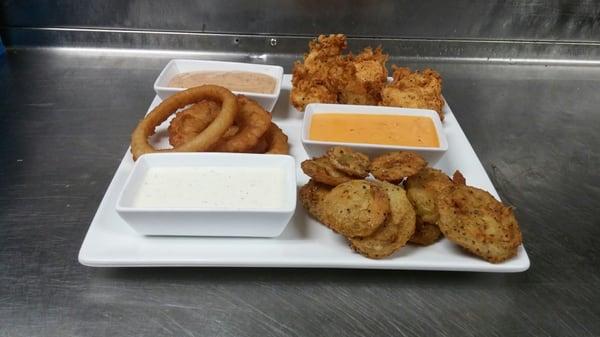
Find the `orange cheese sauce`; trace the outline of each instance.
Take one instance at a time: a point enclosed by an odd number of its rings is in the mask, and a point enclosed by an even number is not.
[[[312,116],[308,139],[319,141],[354,143],[362,143],[386,145],[425,147],[439,147],[439,141],[434,123],[430,118],[418,116],[408,116],[384,115],[329,113],[319,113]]]

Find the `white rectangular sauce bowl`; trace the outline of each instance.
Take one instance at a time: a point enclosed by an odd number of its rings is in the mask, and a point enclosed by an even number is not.
[[[373,106],[338,104],[330,104],[312,103],[307,105],[304,113],[302,127],[302,143],[306,151],[310,157],[318,157],[324,155],[329,148],[335,146],[345,146],[369,155],[377,155],[394,151],[413,151],[421,155],[430,162],[433,162],[440,158],[448,148],[448,144],[447,139],[444,133],[442,124],[437,113],[432,110],[390,107],[382,106]],[[310,129],[313,115],[321,113],[331,113],[381,115],[416,116],[430,118],[433,122],[440,145],[437,147],[421,147],[371,144],[365,143],[351,143],[310,140]]]
[[[283,74],[283,68],[279,66],[243,63],[216,61],[193,60],[181,59],[171,59],[157,78],[154,84],[154,89],[157,95],[163,100],[175,93],[185,90],[187,88],[179,88],[169,87],[168,85],[172,78],[178,74],[183,73],[199,71],[236,71],[253,72],[268,75],[274,78],[276,82],[275,91],[271,94],[232,91],[236,94],[242,94],[254,100],[258,103],[266,110],[271,112],[276,103],[280,93]]]
[[[274,237],[281,234],[293,215],[296,207],[297,186],[296,181],[296,169],[293,157],[285,155],[214,153],[157,153],[143,155],[136,161],[130,174],[118,198],[116,209],[118,214],[138,233],[144,235],[175,236],[209,236],[242,237]],[[283,173],[283,201],[281,207],[273,209],[223,209],[189,208],[152,208],[135,207],[133,201],[147,171],[156,167],[216,167],[239,168],[242,175],[245,168],[281,168]]]

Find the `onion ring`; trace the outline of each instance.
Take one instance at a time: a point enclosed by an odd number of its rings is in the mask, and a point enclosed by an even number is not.
[[[271,125],[265,134],[265,138],[269,146],[265,154],[288,154],[289,152],[288,138],[279,127],[275,124],[271,122]]]
[[[254,153],[261,154],[265,153],[268,149],[268,147],[269,145],[264,137],[261,137],[256,146],[248,151],[250,153]]]
[[[185,143],[193,138],[204,130],[216,117],[219,113],[220,105],[214,101],[204,100],[194,104],[182,111],[178,112],[175,117],[171,120],[168,128],[169,142],[174,148]],[[222,136],[225,137],[229,130]]]
[[[270,128],[271,120],[271,115],[262,108],[258,103],[243,96],[238,96],[238,104],[240,108],[235,124],[239,126],[239,130],[234,135],[219,142],[212,150],[218,152],[245,152],[250,150],[256,146],[263,135]]]
[[[205,151],[210,150],[233,123],[238,112],[238,106],[236,97],[232,92],[225,88],[213,85],[202,85],[204,86],[194,87],[175,94],[166,99],[141,120],[135,129],[132,134],[131,146],[131,150],[134,160],[147,153],[160,152],[186,152]],[[205,99],[213,100],[221,103],[221,109],[218,115],[208,127],[189,141],[172,149],[164,149],[158,150],[148,143],[148,137],[155,133],[155,128],[167,119],[173,112],[186,106]]]

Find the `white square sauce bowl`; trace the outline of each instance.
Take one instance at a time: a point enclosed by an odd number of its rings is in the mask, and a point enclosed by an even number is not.
[[[448,148],[448,142],[444,132],[442,124],[437,113],[433,110],[375,106],[352,105],[342,104],[327,104],[313,103],[306,106],[303,118],[302,131],[302,143],[309,156],[314,157],[322,156],[330,147],[339,145],[349,147],[369,155],[377,155],[388,152],[397,151],[415,151],[430,161],[438,160]],[[394,145],[377,143],[377,131],[384,127],[388,127],[388,132],[395,133],[402,132],[400,126],[409,131],[414,131],[418,135],[421,126],[408,124],[398,126],[398,124],[386,125],[378,121],[372,120],[378,127],[362,141],[335,140],[334,132],[352,132],[364,128],[364,124],[370,121],[370,117],[378,117],[380,116],[408,116],[407,123],[411,121],[410,117],[423,117],[420,121],[426,123],[431,133],[437,137],[437,146]],[[346,119],[339,118],[327,128],[322,128],[327,139],[315,139],[311,137],[311,129],[316,115],[327,114],[335,119],[335,115],[344,114]],[[358,114],[362,120],[354,122],[350,119]],[[401,118],[393,123],[402,123]]]
[[[231,71],[246,72],[251,72],[271,76],[275,81],[275,87],[272,93],[260,93],[237,91],[232,92],[236,94],[242,94],[256,101],[267,111],[272,111],[279,97],[283,75],[283,68],[279,66],[257,64],[230,62],[180,59],[171,59],[157,78],[154,84],[154,89],[157,95],[163,100],[175,93],[185,90],[186,88],[172,87],[168,85],[176,75],[184,73],[208,71],[212,71],[227,72]]]
[[[273,237],[282,233],[295,211],[297,193],[295,160],[290,156],[282,155],[218,153],[157,153],[142,155],[136,162],[118,198],[116,209],[118,214],[138,233],[144,235],[177,236]]]

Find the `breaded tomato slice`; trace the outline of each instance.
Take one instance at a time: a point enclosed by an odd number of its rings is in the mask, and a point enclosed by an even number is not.
[[[459,245],[466,250],[490,262],[496,263],[504,261],[516,255],[518,246],[522,243],[521,231],[511,208],[505,206],[494,198],[489,192],[473,187],[455,184],[443,191],[438,198],[437,202],[440,216],[437,224],[445,237]]]

